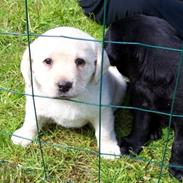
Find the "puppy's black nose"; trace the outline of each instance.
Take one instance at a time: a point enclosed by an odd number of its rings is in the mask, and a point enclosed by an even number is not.
[[[69,91],[72,87],[72,82],[65,81],[61,81],[63,82],[58,83],[58,88],[60,92],[65,93]]]

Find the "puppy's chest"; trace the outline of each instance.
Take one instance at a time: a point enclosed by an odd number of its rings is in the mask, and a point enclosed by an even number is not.
[[[89,118],[90,118],[87,111],[86,106],[85,106],[81,104],[72,102],[64,101],[56,101],[54,102],[48,104],[50,105],[46,105],[47,107],[43,109],[42,110],[44,116],[49,118],[53,119],[56,123],[65,127],[71,127],[75,128],[84,126],[88,121],[89,123]],[[44,104],[43,106],[45,106]]]

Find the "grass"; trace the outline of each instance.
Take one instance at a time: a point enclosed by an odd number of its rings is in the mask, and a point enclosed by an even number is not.
[[[99,181],[99,163],[98,158],[95,152],[97,151],[96,142],[93,130],[88,126],[81,129],[67,129],[56,126],[50,126],[42,132],[41,139],[43,142],[43,151],[46,169],[47,178],[45,179],[39,147],[36,142],[27,148],[20,147],[12,144],[10,139],[13,131],[19,127],[22,123],[24,115],[24,108],[25,100],[24,96],[11,93],[0,89],[0,181],[1,183],[43,182],[60,183],[64,182],[91,183],[95,183]],[[101,174],[100,181],[106,183],[140,183],[149,182],[153,183],[157,182],[160,170],[160,162],[162,158],[163,146],[165,143],[167,129],[165,128],[162,139],[153,142],[147,145],[139,156],[135,157],[123,157],[118,160],[112,161],[101,160]],[[51,28],[61,26],[72,26],[77,27],[89,33],[98,39],[102,39],[102,27],[96,24],[85,17],[75,0],[29,0],[29,5],[30,31],[37,34],[42,33]],[[13,90],[22,93],[24,88],[23,79],[20,73],[19,67],[22,53],[27,44],[27,36],[17,36],[0,34],[0,87]],[[23,0],[0,0],[0,33],[9,32],[26,33],[25,5]],[[131,117],[128,111],[124,110],[120,110],[116,115],[116,129],[118,137],[123,137],[129,132]],[[175,179],[169,176],[167,168],[165,168],[161,180],[164,183],[170,183],[177,182]],[[166,163],[168,163],[173,136],[171,133],[168,146],[168,153],[166,157]],[[33,40],[35,37],[31,37]]]

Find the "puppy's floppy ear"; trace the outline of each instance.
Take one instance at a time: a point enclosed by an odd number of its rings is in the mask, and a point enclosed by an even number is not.
[[[109,59],[105,50],[104,49],[102,53],[102,49],[101,45],[98,45],[96,50],[97,52],[97,57],[95,69],[94,78],[94,82],[96,82],[97,83],[100,79],[102,69],[102,65],[103,67],[103,74],[107,71],[110,64],[109,61]],[[103,65],[102,63],[102,58],[103,60]],[[103,53],[103,58],[102,56]]]
[[[21,72],[24,78],[24,82],[25,80],[26,87],[31,87],[31,78],[30,63],[29,52],[28,48],[27,48],[24,53],[22,57],[21,64]]]

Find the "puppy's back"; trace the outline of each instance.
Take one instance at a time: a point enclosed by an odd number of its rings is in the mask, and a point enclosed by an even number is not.
[[[138,16],[130,17],[122,19],[119,21],[113,24],[110,28],[110,32],[108,31],[106,35],[108,37],[117,37],[119,42],[120,41],[127,41],[140,42],[144,42],[148,44],[162,44],[165,46],[174,46],[171,44],[175,44],[174,47],[179,47],[178,44],[180,43],[180,39],[179,39],[175,29],[167,22],[164,20],[156,17],[140,15]]]
[[[113,43],[107,42],[105,46],[108,55],[110,59],[110,63],[113,65],[116,65],[119,71],[128,77],[129,73],[133,77],[138,77],[136,72],[135,72],[140,64],[147,65],[149,70],[153,70],[153,68],[156,68],[156,72],[168,74],[162,71],[166,70],[169,74],[169,72],[175,72],[180,55],[179,52],[159,48],[161,47],[165,47],[177,49],[181,49],[182,41],[178,36],[174,28],[170,25],[166,21],[159,18],[148,16],[140,15],[123,19],[111,25],[107,32],[105,37],[106,41],[113,41],[122,42],[124,43]],[[138,43],[143,43],[154,47],[154,48],[147,46],[141,45]],[[165,69],[165,64],[166,66],[167,69]],[[128,42],[127,45],[125,42]]]

